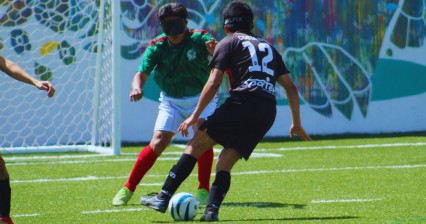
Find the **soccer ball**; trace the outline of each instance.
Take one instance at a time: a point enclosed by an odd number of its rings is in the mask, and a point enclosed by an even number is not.
[[[168,209],[172,218],[176,221],[188,221],[193,220],[198,212],[198,202],[196,198],[191,194],[189,193],[184,192],[174,195],[171,199],[169,203],[168,208]]]

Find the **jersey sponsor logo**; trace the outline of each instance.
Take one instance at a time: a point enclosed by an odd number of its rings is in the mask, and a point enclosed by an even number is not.
[[[195,60],[196,56],[196,52],[195,49],[190,49],[187,53],[188,61],[190,61]]]
[[[262,38],[261,38],[245,35],[240,35],[236,37],[240,40],[256,40],[262,42],[267,42]]]
[[[244,82],[239,88],[247,89],[252,88],[259,87],[268,92],[272,94],[274,94],[275,89],[273,83],[272,85],[269,81],[269,78],[266,79],[268,80],[260,79],[249,79],[245,81]]]

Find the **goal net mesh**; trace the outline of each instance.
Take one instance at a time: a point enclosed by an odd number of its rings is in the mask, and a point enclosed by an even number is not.
[[[91,1],[48,0],[28,1],[0,1],[0,54],[16,63],[31,75],[41,80],[49,80],[57,90],[54,98],[48,98],[45,92],[11,78],[4,74],[0,74],[0,149],[2,153],[41,151],[110,151],[113,138],[113,102],[112,15],[112,0],[102,1]]]

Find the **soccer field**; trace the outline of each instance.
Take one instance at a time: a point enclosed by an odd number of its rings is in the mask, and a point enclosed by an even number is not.
[[[298,140],[261,142],[248,162],[240,161],[233,170],[231,188],[222,206],[219,216],[221,222],[232,223],[426,223],[426,136],[416,135],[415,136],[389,137],[383,136],[367,138],[363,137],[315,140],[311,142],[303,142]],[[181,149],[179,144],[169,148],[159,159],[144,179],[127,206],[115,207],[111,205],[112,198],[123,185],[141,147],[123,147],[121,156],[105,156],[97,154],[80,153],[23,155],[11,155],[3,154],[11,177],[12,197],[12,217],[16,223],[91,223],[110,224],[125,223],[174,223],[169,214],[163,214],[150,210],[139,204],[139,196],[160,190],[167,173],[180,155]],[[197,184],[196,168],[187,181],[177,191],[195,193]],[[219,151],[215,150],[216,157]],[[195,220],[200,218],[200,213]]]

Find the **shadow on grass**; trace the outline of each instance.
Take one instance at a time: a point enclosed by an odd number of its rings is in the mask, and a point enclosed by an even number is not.
[[[317,221],[336,220],[345,220],[356,219],[360,217],[348,216],[337,216],[335,217],[308,217],[292,218],[264,219],[255,219],[235,220],[221,220],[219,216],[220,223],[221,222],[239,222],[243,223],[252,222],[258,222],[277,221]]]
[[[248,202],[244,203],[223,203],[222,206],[231,207],[247,207],[266,208],[288,208],[299,209],[303,209],[308,205],[302,204],[287,204],[283,203],[267,202]]]
[[[235,222],[245,223],[254,222],[252,223],[263,222],[282,222],[289,221],[287,222],[296,221],[324,221],[331,220],[329,221],[336,220],[348,220],[357,219],[360,217],[352,216],[344,216],[322,217],[310,217],[288,218],[271,218],[245,219],[241,220],[221,219],[219,215],[219,222],[230,222],[237,223]],[[247,202],[245,203],[226,203],[222,204],[222,207],[245,207],[268,208],[286,208],[299,209],[303,209],[308,205],[302,204],[290,204],[271,202]],[[205,209],[201,208],[197,216],[194,221],[199,221],[197,220],[201,217],[202,211]],[[171,222],[163,221],[156,221],[153,223],[177,223],[174,221],[169,221]]]
[[[255,219],[234,220],[229,219],[229,220],[224,219],[220,219],[220,215],[219,218],[219,222],[230,222],[234,223],[238,222],[243,223],[254,222],[252,223],[265,222],[282,222],[289,221],[287,222],[296,221],[325,221],[330,220],[328,221],[343,220],[350,220],[357,219],[360,217],[352,216],[344,216],[324,217],[309,217],[289,218],[280,218],[270,219],[266,218],[262,219],[263,218]],[[163,221],[155,221],[152,223],[176,223],[176,221],[169,221],[171,222]],[[196,216],[196,219],[193,221],[198,221]]]

